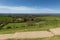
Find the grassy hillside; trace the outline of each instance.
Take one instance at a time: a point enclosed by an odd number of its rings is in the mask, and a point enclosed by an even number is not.
[[[14,18],[11,17],[5,16],[0,16],[0,22],[6,20],[6,21],[10,21]]]
[[[42,16],[36,15],[38,16],[34,15],[29,15],[25,16],[0,16],[0,20],[1,24],[0,25],[4,24],[2,25],[4,26],[0,26],[1,28],[0,33],[13,33],[17,31],[35,31],[48,30],[48,32],[50,28],[53,28],[60,27],[60,16]],[[5,23],[8,22],[7,24]]]

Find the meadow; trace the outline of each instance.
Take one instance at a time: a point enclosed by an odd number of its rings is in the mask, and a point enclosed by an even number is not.
[[[35,16],[37,15],[30,16],[32,15],[27,16],[23,15],[25,16],[12,16],[8,15],[10,16],[0,16],[0,24],[1,22],[0,27],[1,30],[0,31],[1,34],[4,33],[2,34],[7,33],[14,33],[18,31],[18,32],[25,31],[40,31],[45,30],[49,31],[50,28],[55,28],[60,27],[60,16],[48,16],[42,15],[44,16],[39,15]],[[1,24],[2,24],[2,25],[1,26]]]

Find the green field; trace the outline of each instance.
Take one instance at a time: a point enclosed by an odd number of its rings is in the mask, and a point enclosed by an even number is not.
[[[1,34],[4,33],[14,33],[18,31],[20,32],[23,31],[38,31],[45,30],[49,31],[50,28],[55,28],[60,27],[60,16],[38,16],[32,17],[34,16],[30,17],[31,16],[24,17],[26,16],[19,18],[21,17],[14,17],[10,16],[12,17],[8,16],[0,16],[0,22],[2,22],[3,23],[3,26],[0,26],[0,30],[1,28],[0,32]],[[8,24],[4,24],[4,23],[8,22]],[[21,21],[23,20],[25,20],[26,21]],[[32,19],[33,19],[33,20],[32,21]],[[1,25],[1,24],[0,23],[0,25]],[[21,19],[22,19],[22,20],[21,20]]]
[[[60,16],[34,16],[36,17],[30,16],[32,17],[28,16],[27,17],[23,16],[21,17],[19,16],[20,17],[9,16],[0,16],[0,34],[9,34],[19,32],[32,31],[46,31],[44,30],[49,31],[49,29],[53,28],[57,28],[60,27]],[[60,36],[53,36],[55,37],[47,38],[32,38],[30,39],[31,38],[25,39],[6,39],[9,40],[60,40]]]
[[[3,32],[0,32],[0,33],[4,33],[4,30],[6,30],[5,33],[13,33],[19,31],[19,32],[24,31],[40,31],[45,30],[49,31],[49,29],[54,28],[60,27],[60,21],[55,22],[57,21],[44,21],[40,22],[34,23],[34,25],[30,26],[30,24],[29,26],[27,22],[23,23],[10,23],[4,26],[2,30],[0,30],[1,31]]]
[[[6,16],[0,16],[0,22],[5,21],[3,20],[7,21],[10,21],[14,19],[14,18]]]

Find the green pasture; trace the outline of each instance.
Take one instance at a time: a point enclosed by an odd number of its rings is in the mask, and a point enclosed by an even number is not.
[[[49,31],[49,29],[54,28],[60,27],[60,21],[43,21],[41,22],[33,23],[33,25],[28,25],[28,23],[27,22],[17,23],[10,23],[4,26],[2,30],[0,30],[0,33],[12,33],[16,32],[27,31],[41,31],[45,30]],[[5,32],[4,31],[5,29]]]
[[[19,31],[20,33],[21,31],[42,31],[42,30],[46,30],[49,31],[49,29],[51,29],[51,28],[57,28],[57,27],[60,27],[60,16],[43,16],[41,17],[41,16],[35,17],[35,18],[32,17],[34,20],[33,22],[29,22],[29,21],[25,22],[23,21],[23,22],[19,22],[20,21],[20,18],[13,18],[14,17],[0,16],[0,23],[2,21],[4,22],[4,19],[5,21],[8,21],[8,22],[13,21],[14,19],[16,19],[15,21],[18,21],[17,23],[16,22],[8,23],[8,24],[4,25],[0,31],[0,33],[15,33],[16,32]],[[39,22],[35,22],[39,20]],[[27,18],[27,20],[30,18]],[[23,19],[22,17],[21,19]],[[19,20],[16,20],[19,19]],[[2,25],[0,24],[0,25]],[[18,22],[19,22],[19,23]]]

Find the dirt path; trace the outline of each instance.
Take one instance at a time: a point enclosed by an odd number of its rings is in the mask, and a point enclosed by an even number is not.
[[[60,35],[60,28],[54,28],[49,30],[51,31],[54,35]]]
[[[54,36],[51,32],[45,31],[34,31],[30,32],[17,32],[14,34],[0,34],[0,39],[4,39],[13,38],[39,38],[50,37]]]
[[[37,31],[25,32],[17,32],[14,34],[0,34],[0,40],[4,39],[13,38],[43,38],[48,37],[52,37],[56,35],[60,35],[60,28],[53,28],[55,29],[50,29],[50,32],[46,31]]]
[[[12,38],[13,34],[0,34],[0,40],[5,39]]]
[[[12,37],[15,38],[39,38],[50,37],[54,36],[51,32],[45,31],[33,31],[35,32],[31,31],[33,32],[20,32],[14,33],[16,34]]]

